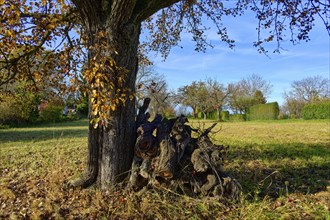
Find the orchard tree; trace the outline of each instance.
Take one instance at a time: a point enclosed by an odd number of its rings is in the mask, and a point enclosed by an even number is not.
[[[133,148],[136,135],[134,94],[136,76],[138,65],[138,50],[141,28],[148,30],[149,42],[142,42],[149,49],[154,49],[159,51],[166,57],[171,47],[177,45],[182,31],[190,32],[196,44],[196,50],[203,51],[209,44],[206,40],[206,27],[201,23],[206,17],[215,24],[220,39],[232,47],[234,43],[227,34],[227,29],[222,22],[222,16],[238,16],[249,10],[255,13],[257,20],[258,36],[254,44],[260,52],[266,52],[262,43],[272,41],[278,42],[277,51],[281,41],[288,40],[286,36],[293,42],[301,40],[308,41],[308,35],[317,16],[323,20],[328,32],[330,28],[327,18],[329,14],[329,3],[325,1],[304,0],[286,1],[264,1],[247,0],[232,2],[212,0],[72,0],[0,0],[0,85],[19,80],[41,80],[48,69],[56,67],[56,75],[47,76],[49,81],[64,78],[71,78],[71,84],[79,86],[79,75],[81,71],[87,84],[89,99],[90,97],[89,117],[92,122],[89,127],[87,171],[85,177],[72,185],[87,187],[96,182],[101,188],[106,188],[123,178],[130,168],[133,155]],[[36,60],[42,60],[42,70],[30,68]],[[43,53],[51,49],[53,53]]]
[[[203,118],[206,119],[207,119],[207,113],[212,110],[213,107],[211,102],[209,100],[210,94],[206,83],[202,81],[198,81],[196,85],[197,85],[196,89],[197,89],[195,94],[194,94],[196,97],[198,105],[197,106],[198,111],[202,112],[203,114]]]
[[[208,79],[204,81],[197,81],[199,82],[194,81],[191,85],[184,86],[179,89],[178,95],[180,102],[180,104],[190,106],[193,110],[195,116],[199,111],[203,113],[204,120],[206,119],[207,113],[212,111],[217,110],[218,116],[218,120],[220,120],[220,112],[225,101],[228,95],[228,90],[221,84],[215,80],[211,79]]]
[[[180,104],[188,106],[192,108],[193,110],[193,116],[196,117],[198,112],[204,113],[203,114],[204,119],[206,119],[206,114],[211,110],[213,110],[213,103],[210,102],[210,93],[208,89],[209,89],[206,82],[202,81],[195,81],[190,85],[184,86],[178,89],[178,99]]]
[[[197,97],[199,87],[199,83],[195,81],[190,85],[187,85],[182,87],[178,89],[177,102],[186,106],[188,106],[192,108],[193,112],[193,117],[195,118],[197,117],[199,102],[198,95]]]
[[[209,79],[205,82],[207,82],[208,92],[209,90],[209,96],[207,100],[209,101],[217,112],[217,120],[220,121],[220,114],[222,110],[222,108],[229,94],[229,90],[222,84],[215,80]]]

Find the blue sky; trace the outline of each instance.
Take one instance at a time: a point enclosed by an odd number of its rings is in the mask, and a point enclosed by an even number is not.
[[[253,42],[257,40],[256,22],[251,14],[244,15],[246,16],[235,18],[227,18],[223,21],[227,24],[229,35],[236,41],[236,45],[234,49],[230,49],[223,43],[219,41],[215,32],[210,30],[207,35],[208,39],[215,47],[207,50],[205,54],[194,51],[194,43],[189,35],[184,33],[182,35],[182,40],[179,45],[184,48],[174,47],[165,62],[160,55],[156,56],[151,54],[150,58],[154,61],[156,71],[164,75],[169,85],[170,89],[175,90],[180,87],[189,84],[194,81],[203,80],[207,78],[211,78],[225,84],[238,81],[252,74],[258,74],[273,85],[271,94],[267,99],[268,102],[276,101],[281,105],[284,103],[283,96],[284,91],[290,90],[290,86],[293,81],[302,79],[311,76],[318,75],[330,79],[330,64],[329,57],[330,43],[329,36],[324,25],[319,20],[310,34],[311,41],[294,45],[290,42],[285,42],[281,45],[283,49],[280,54],[270,52],[275,49],[275,44],[269,44],[265,46],[269,51],[269,57],[262,54],[258,53],[257,48],[253,47]]]

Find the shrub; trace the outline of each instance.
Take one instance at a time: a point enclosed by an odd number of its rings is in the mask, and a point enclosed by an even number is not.
[[[27,92],[23,94],[18,93],[14,94],[8,94],[0,93],[0,124],[11,125],[20,125],[28,123],[35,122],[37,118],[37,108],[36,99],[34,95]]]
[[[79,113],[79,115],[87,116],[88,114],[88,103],[80,103],[82,104],[78,104],[76,110],[77,108],[77,112]]]
[[[323,102],[317,103],[307,104],[303,107],[302,111],[302,115],[303,119],[330,119],[330,101],[325,101],[327,102]]]
[[[40,112],[40,117],[39,117],[41,121],[48,122],[58,122],[62,120],[62,114],[63,108],[62,106],[58,106],[52,103],[51,103],[47,105],[47,107]]]
[[[243,114],[233,114],[229,116],[229,120],[232,121],[245,121],[246,120],[246,116]]]
[[[271,102],[273,103],[261,104],[255,105],[249,108],[248,111],[247,116],[247,120],[274,120],[278,119],[279,111],[279,106],[277,102]]]
[[[278,119],[281,120],[288,119],[289,117],[290,116],[284,113],[280,113],[278,116]]]

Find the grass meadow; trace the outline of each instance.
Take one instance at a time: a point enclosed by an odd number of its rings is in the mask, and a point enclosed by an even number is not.
[[[73,122],[43,125],[32,127],[0,129],[0,219],[330,219],[330,120],[311,121],[293,120],[249,122],[231,122],[219,123],[215,128],[212,137],[216,143],[230,146],[224,169],[239,181],[243,189],[242,199],[236,204],[223,204],[212,198],[193,198],[170,191],[152,190],[139,194],[116,188],[108,191],[101,191],[93,187],[86,189],[74,189],[67,187],[67,181],[82,174],[85,168],[87,153],[87,119]],[[191,120],[191,126],[204,128],[208,127],[214,122]]]

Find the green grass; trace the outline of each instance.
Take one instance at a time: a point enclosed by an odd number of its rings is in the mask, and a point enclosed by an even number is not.
[[[241,201],[237,204],[225,205],[211,198],[192,198],[169,191],[152,190],[141,195],[123,190],[114,190],[102,192],[95,188],[83,189],[71,189],[67,187],[67,181],[82,174],[85,168],[87,153],[87,120],[66,123],[42,125],[34,127],[0,129],[0,219],[119,219],[247,219],[330,219],[329,211],[330,205],[330,120],[305,121],[297,120],[219,123],[213,131],[219,131],[212,135],[213,140],[219,144],[230,146],[224,170],[238,179],[242,186],[244,191]],[[209,127],[212,121],[190,121],[191,126]]]

